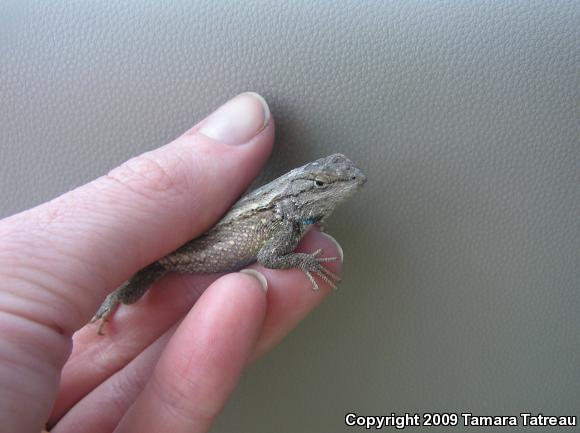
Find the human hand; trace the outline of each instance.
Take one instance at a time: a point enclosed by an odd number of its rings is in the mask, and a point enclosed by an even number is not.
[[[234,273],[220,277],[205,275],[168,275],[134,307],[122,307],[108,325],[104,337],[96,335],[96,325],[85,326],[106,295],[141,268],[209,229],[247,187],[271,153],[275,126],[265,102],[256,94],[243,94],[230,101],[172,143],[132,159],[105,176],[42,205],[0,221],[0,411],[3,429],[12,432],[39,432],[47,421],[53,432],[151,431],[206,432],[235,386],[246,365],[272,348],[330,292],[323,283],[321,293],[313,292],[306,276],[299,270],[270,270],[253,264],[259,274]],[[302,241],[299,250],[312,251],[322,247],[333,256],[337,248],[331,238],[313,229]],[[329,263],[329,268],[337,273],[340,263]]]

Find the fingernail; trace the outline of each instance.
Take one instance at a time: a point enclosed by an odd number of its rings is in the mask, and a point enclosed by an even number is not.
[[[235,97],[227,102],[203,120],[198,132],[208,137],[227,144],[234,145],[244,144],[263,130],[270,120],[270,111],[266,102],[262,96],[254,92],[246,92]]]
[[[338,254],[340,258],[341,263],[342,263],[344,258],[343,251],[343,250],[341,246],[336,239],[327,233],[325,232],[320,232],[320,233],[331,241],[336,247]]]
[[[264,275],[261,273],[253,269],[248,268],[238,271],[241,273],[252,276],[257,279],[264,291],[267,292],[268,288],[268,284],[266,279]]]

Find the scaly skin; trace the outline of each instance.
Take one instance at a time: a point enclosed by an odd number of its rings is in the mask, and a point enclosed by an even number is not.
[[[188,242],[173,252],[144,268],[108,296],[97,312],[92,321],[102,320],[97,333],[102,334],[102,328],[120,303],[131,304],[137,301],[152,284],[168,272],[203,273],[225,272],[238,270],[255,261],[268,268],[277,269],[298,268],[308,276],[314,290],[318,290],[318,285],[313,277],[313,273],[334,288],[339,278],[321,264],[334,261],[337,257],[321,258],[322,249],[311,253],[292,253],[310,225],[322,222],[331,214],[338,205],[357,191],[366,181],[366,177],[354,163],[341,154],[333,154],[295,169],[241,198],[215,226],[203,235]]]

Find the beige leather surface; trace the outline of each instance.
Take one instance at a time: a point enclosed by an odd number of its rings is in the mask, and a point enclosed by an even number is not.
[[[517,415],[522,412],[580,416],[580,222],[580,2],[570,1],[455,2],[451,1],[337,2],[206,2],[67,2],[5,3],[0,14],[0,215],[5,216],[38,203],[102,174],[129,157],[168,142],[225,99],[245,90],[259,91],[269,101],[278,126],[277,146],[265,179],[312,158],[332,152],[344,152],[368,172],[367,189],[329,220],[329,230],[342,244],[346,253],[343,286],[271,355],[251,367],[213,431],[218,432],[342,432],[362,430],[344,425],[345,413],[376,415],[410,412],[469,412],[480,415]],[[490,432],[489,428],[461,427],[445,431]],[[521,426],[496,431],[532,431]],[[444,431],[409,427],[403,431]]]

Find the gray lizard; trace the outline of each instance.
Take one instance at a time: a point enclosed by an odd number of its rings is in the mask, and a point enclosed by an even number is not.
[[[216,225],[203,235],[188,242],[176,250],[144,268],[108,296],[95,315],[93,321],[102,320],[97,332],[102,335],[102,328],[120,303],[131,304],[137,301],[152,284],[168,272],[201,273],[225,272],[238,270],[255,261],[268,268],[277,269],[297,268],[305,272],[314,290],[318,290],[318,285],[314,278],[313,273],[334,288],[339,278],[321,264],[336,260],[336,257],[318,257],[323,253],[320,249],[312,253],[293,253],[295,248],[310,225],[322,223],[340,203],[360,189],[366,181],[366,177],[356,165],[342,154],[333,154],[297,168],[242,197]]]

